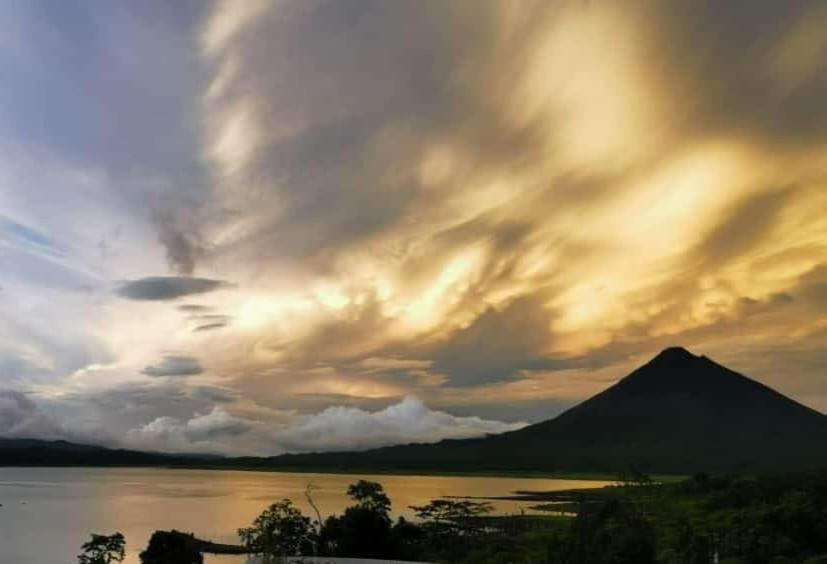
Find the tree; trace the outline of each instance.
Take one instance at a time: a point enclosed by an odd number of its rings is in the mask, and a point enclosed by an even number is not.
[[[460,501],[437,499],[424,506],[411,506],[419,519],[423,521],[426,529],[432,534],[440,535],[455,534],[475,534],[481,531],[479,518],[493,510],[491,504],[486,502],[475,502],[467,500]]]
[[[361,480],[348,487],[347,493],[356,503],[346,509],[341,517],[331,516],[325,522],[320,534],[320,545],[324,551],[336,556],[374,558],[383,558],[394,557],[397,552],[392,535],[392,522],[390,516],[391,502],[380,483]]]
[[[359,480],[358,482],[349,486],[347,492],[348,496],[357,501],[357,506],[366,509],[388,516],[391,509],[391,501],[384,491],[383,487],[380,483],[363,480]]]
[[[620,482],[622,486],[629,487],[645,487],[652,486],[654,483],[653,479],[647,474],[633,466],[620,472],[617,478],[618,482]]]
[[[238,533],[245,546],[253,553],[262,555],[267,563],[272,557],[307,555],[313,553],[313,545],[314,529],[311,525],[310,519],[302,515],[299,509],[295,508],[288,498],[273,504],[256,518],[252,527],[239,529]]]
[[[140,553],[140,560],[142,564],[203,564],[203,558],[194,535],[172,530],[174,531],[155,531],[152,536],[145,551]]]
[[[82,553],[78,557],[78,564],[110,564],[114,562],[122,562],[125,557],[125,537],[118,532],[112,535],[107,535],[91,534],[92,539],[81,546]]]
[[[655,562],[655,545],[654,532],[645,518],[634,506],[620,499],[611,498],[593,506],[586,502],[581,503],[577,516],[573,523],[572,532],[565,562],[573,564],[588,564],[596,562],[610,562],[614,564],[651,564]]]

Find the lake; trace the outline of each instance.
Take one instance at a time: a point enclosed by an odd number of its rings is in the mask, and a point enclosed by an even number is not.
[[[530,478],[454,477],[384,475],[379,476],[357,475],[130,468],[0,468],[0,563],[67,564],[75,561],[80,545],[88,539],[91,532],[109,534],[120,530],[127,539],[128,564],[137,564],[139,552],[145,547],[152,532],[157,529],[176,529],[194,533],[200,538],[229,543],[237,542],[236,529],[249,524],[271,502],[284,498],[292,499],[307,516],[312,514],[303,494],[309,482],[313,484],[313,496],[323,515],[342,512],[350,502],[345,493],[348,485],[361,478],[381,482],[392,500],[395,515],[411,516],[410,505],[422,505],[433,499],[446,496],[503,496],[518,490],[548,491],[601,486],[607,482]],[[527,502],[499,501],[494,504],[498,513],[517,513],[528,508]],[[245,557],[213,556],[205,559],[210,564],[243,564]]]

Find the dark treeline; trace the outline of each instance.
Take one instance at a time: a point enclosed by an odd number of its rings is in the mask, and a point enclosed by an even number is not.
[[[272,504],[248,527],[238,530],[241,545],[218,545],[202,541],[187,533],[157,531],[141,556],[142,564],[201,564],[203,552],[257,554],[267,563],[284,556],[334,556],[477,564],[523,563],[552,564],[827,564],[827,469],[759,477],[710,477],[702,473],[679,483],[657,484],[641,473],[624,473],[618,486],[575,492],[529,494],[523,497],[555,512],[543,515],[491,516],[489,503],[466,500],[441,499],[413,508],[417,520],[391,519],[392,503],[381,484],[362,480],[351,485],[347,492],[353,503],[343,513],[323,519],[313,503],[311,487],[306,493],[314,514],[307,517],[287,498]],[[94,535],[79,558],[80,564],[107,564],[123,560],[123,536]]]

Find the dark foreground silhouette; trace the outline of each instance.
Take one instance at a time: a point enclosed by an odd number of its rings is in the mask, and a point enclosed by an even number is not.
[[[547,564],[756,564],[827,564],[827,470],[756,477],[710,477],[702,473],[680,483],[658,484],[636,470],[624,473],[619,486],[568,492],[523,492],[521,498],[553,511],[547,515],[491,516],[486,501],[441,499],[413,509],[418,520],[391,519],[392,503],[379,483],[359,481],[347,489],[353,503],[343,514],[322,519],[320,514],[305,516],[287,499],[272,504],[248,527],[239,530],[240,545],[217,545],[177,531],[156,531],[140,556],[142,564],[201,564],[204,552],[258,554],[264,562],[276,562],[282,556],[329,556],[485,564],[528,563]],[[110,536],[94,535],[79,558],[80,564],[106,564],[123,561],[123,537],[117,534]],[[307,492],[312,508],[312,489]]]

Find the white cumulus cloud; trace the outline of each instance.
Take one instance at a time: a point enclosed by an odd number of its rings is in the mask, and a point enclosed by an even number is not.
[[[232,447],[232,440],[250,431],[249,424],[240,419],[234,417],[222,408],[215,406],[209,413],[198,414],[187,420],[167,416],[159,417],[144,425],[129,432],[126,440],[129,445],[137,448],[182,451],[202,450],[206,452],[213,452],[227,447],[231,451],[240,449]],[[230,445],[225,445],[223,441],[229,441]]]
[[[277,435],[280,447],[290,451],[326,451],[359,450],[395,444],[417,442],[436,442],[443,439],[451,439],[478,437],[491,433],[499,433],[524,427],[526,423],[509,423],[475,417],[460,417],[444,412],[429,409],[419,398],[408,396],[398,403],[376,412],[369,412],[358,408],[338,406],[329,407],[316,414],[297,418]]]

